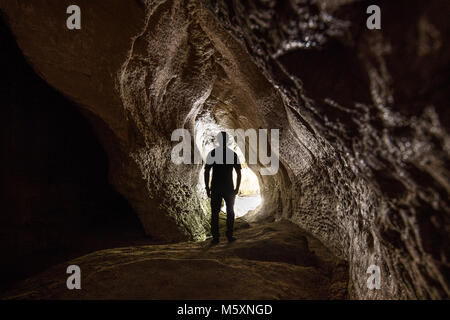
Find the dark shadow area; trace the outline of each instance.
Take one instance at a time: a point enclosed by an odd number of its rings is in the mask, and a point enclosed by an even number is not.
[[[135,213],[126,200],[114,190],[107,180],[108,164],[107,156],[94,133],[88,121],[70,101],[51,87],[37,75],[24,58],[3,18],[0,15],[0,68],[2,75],[0,79],[0,122],[1,173],[0,248],[2,255],[0,269],[0,291],[14,282],[41,271],[50,266],[99,249],[149,242]]]

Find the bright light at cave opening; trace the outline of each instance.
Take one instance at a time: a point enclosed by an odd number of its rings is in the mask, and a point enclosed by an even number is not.
[[[242,164],[241,177],[241,183],[238,195],[236,196],[234,208],[235,218],[242,217],[250,211],[256,209],[260,205],[262,200],[260,194],[260,188],[258,179],[254,172],[249,168],[245,162],[242,154],[239,149],[235,150]],[[233,169],[233,175],[234,185],[236,185],[237,180],[237,176],[235,171]],[[224,200],[221,209],[224,212],[226,212],[226,206]]]

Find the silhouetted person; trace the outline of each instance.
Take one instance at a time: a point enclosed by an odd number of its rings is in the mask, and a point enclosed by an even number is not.
[[[212,243],[215,244],[219,242],[219,214],[223,198],[225,200],[227,215],[227,228],[226,235],[229,242],[236,240],[233,236],[233,228],[235,215],[234,212],[234,206],[235,198],[239,190],[241,179],[241,166],[237,154],[227,147],[228,136],[225,132],[221,132],[217,137],[219,143],[219,147],[215,148],[208,154],[206,162],[204,175],[205,181],[206,191],[211,200],[211,231],[213,238]],[[236,171],[237,175],[237,182],[235,189],[233,185],[233,167]],[[209,184],[210,170],[213,169],[211,185],[211,189]]]

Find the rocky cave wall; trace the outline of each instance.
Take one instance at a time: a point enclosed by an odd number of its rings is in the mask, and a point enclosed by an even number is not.
[[[444,12],[449,13],[449,6],[440,1],[376,1],[382,12],[382,31],[372,31],[365,28],[367,6],[375,3],[364,1],[309,1],[261,2],[213,1],[214,11],[228,30],[241,40],[259,67],[275,86],[279,87],[292,118],[291,128],[310,151],[311,167],[294,174],[293,183],[294,206],[289,218],[317,236],[350,261],[351,294],[358,297],[375,298],[448,298],[448,170],[448,116],[445,111],[448,95],[449,47],[446,43],[449,28]],[[385,278],[380,291],[368,291],[364,280],[367,267],[372,264],[379,265]]]
[[[82,10],[83,29],[69,32],[65,27],[67,1],[31,3],[2,0],[0,5],[23,52],[37,71],[46,81],[104,121],[110,132],[108,138],[99,133],[110,160],[109,179],[136,210],[147,233],[164,240],[201,239],[208,233],[206,197],[199,183],[201,165],[177,166],[170,161],[172,131],[177,128],[188,128],[196,137],[196,147],[201,149],[210,143],[208,135],[224,128],[280,128],[280,167],[278,175],[262,178],[263,208],[248,218],[255,221],[261,218],[289,219],[315,235],[337,255],[349,260],[352,297],[359,298],[448,298],[448,157],[449,153],[448,118],[444,111],[448,89],[448,6],[441,1],[379,1],[383,14],[381,31],[372,31],[365,28],[367,1],[197,1],[193,0],[89,2],[77,1]],[[372,264],[380,265],[383,279],[381,290],[368,290],[366,268]]]
[[[91,251],[116,245],[125,236],[130,240],[144,234],[136,215],[127,202],[107,181],[108,159],[87,118],[101,128],[101,120],[95,119],[87,113],[81,114],[79,109],[37,75],[24,58],[4,20],[0,17],[0,68],[2,75],[0,82],[0,111],[1,127],[0,131],[1,171],[0,249],[2,254],[0,290],[17,280],[27,277],[52,265]]]

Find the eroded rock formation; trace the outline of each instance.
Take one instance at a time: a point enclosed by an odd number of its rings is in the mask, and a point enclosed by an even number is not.
[[[444,108],[448,98],[448,5],[441,1],[380,1],[383,17],[381,31],[365,29],[367,1],[211,1],[189,0],[93,2],[77,1],[82,10],[83,28],[73,32],[65,28],[65,11],[70,1],[14,2],[3,0],[0,6],[23,52],[40,75],[50,84],[104,121],[109,130],[99,130],[99,136],[110,158],[110,180],[135,209],[147,233],[164,240],[203,239],[208,232],[206,197],[200,181],[201,165],[177,166],[170,161],[172,131],[177,128],[188,128],[195,136],[196,147],[201,150],[211,142],[209,136],[221,128],[280,128],[280,169],[276,176],[261,176],[263,207],[247,217],[251,221],[266,219],[288,219],[315,235],[337,256],[349,262],[351,298],[448,298],[449,155],[448,118]],[[383,277],[381,290],[367,290],[366,269],[371,264],[380,265]]]

